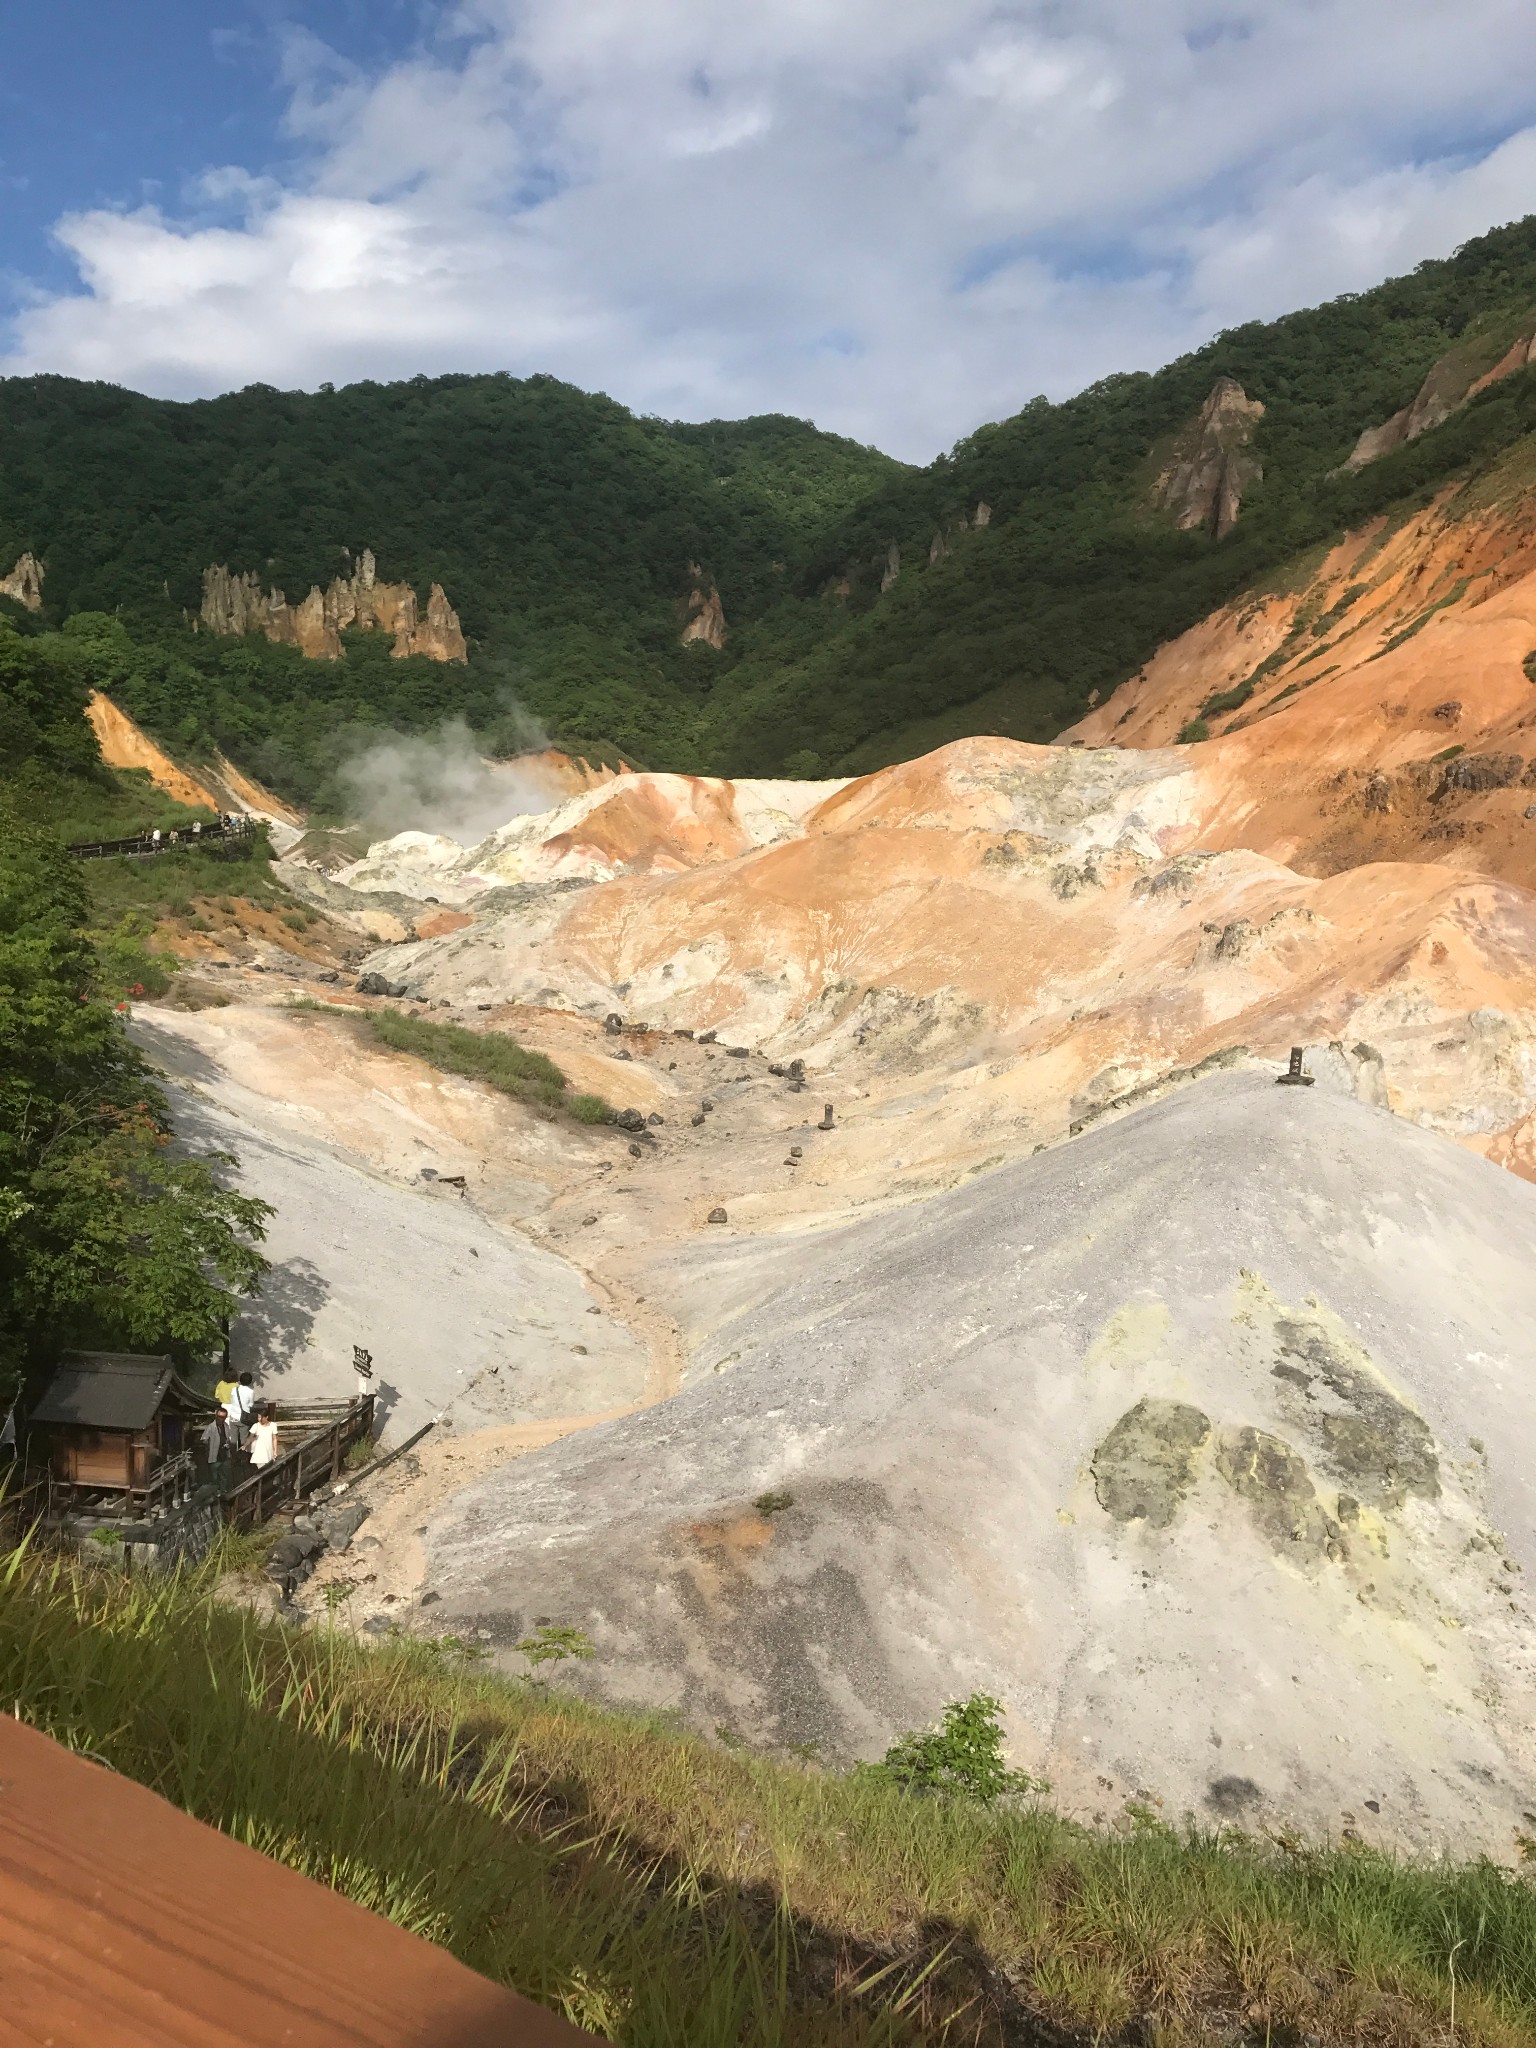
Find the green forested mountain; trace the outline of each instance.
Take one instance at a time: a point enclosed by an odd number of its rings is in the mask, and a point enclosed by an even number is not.
[[[1425,435],[1356,473],[1339,470],[1359,434],[1405,405],[1448,350],[1488,364],[1536,308],[1536,218],[1491,234],[1374,291],[1228,334],[1157,373],[1113,377],[1059,406],[1038,400],[919,471],[781,416],[688,426],[642,418],[548,378],[456,377],[297,394],[262,387],[187,405],[47,376],[0,382],[0,570],[27,548],[45,565],[43,627],[80,613],[115,614],[124,631],[85,625],[105,685],[173,747],[220,744],[290,795],[323,801],[327,769],[358,727],[422,728],[458,711],[493,745],[510,737],[514,701],[563,741],[658,766],[764,773],[864,768],[970,730],[1046,740],[1143,662],[1159,643],[1317,539],[1490,459],[1536,426],[1536,374],[1510,376]],[[371,546],[382,578],[445,586],[471,642],[468,668],[392,658],[379,636],[355,634],[340,663],[306,662],[292,650],[190,632],[207,564],[254,572],[295,600]],[[1230,534],[1180,530],[1151,504],[1151,479],[1221,376],[1264,405],[1251,447],[1263,467]],[[678,641],[694,567],[719,589],[730,634],[721,650]]]

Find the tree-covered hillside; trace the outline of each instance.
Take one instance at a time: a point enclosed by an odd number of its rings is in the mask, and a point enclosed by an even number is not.
[[[113,691],[165,741],[192,751],[216,741],[290,796],[324,802],[330,766],[364,728],[422,729],[458,712],[493,746],[511,740],[518,703],[563,742],[657,766],[758,773],[867,767],[970,730],[1046,740],[1141,664],[1161,642],[1319,538],[1489,460],[1536,426],[1536,373],[1508,377],[1430,433],[1356,473],[1340,471],[1358,435],[1410,402],[1428,371],[1453,348],[1487,362],[1536,308],[1536,218],[1496,232],[1377,290],[1227,334],[1159,372],[1113,377],[1059,406],[1038,400],[919,471],[785,417],[686,426],[642,418],[548,378],[455,377],[298,394],[257,387],[213,401],[180,405],[51,377],[0,382],[0,570],[27,548],[45,564],[43,625],[83,612],[118,616]],[[379,636],[354,634],[340,663],[305,662],[291,649],[191,632],[206,565],[255,572],[296,600],[368,545],[384,579],[444,584],[471,641],[467,669],[392,658]],[[1227,537],[1177,530],[1149,498],[1158,464],[1223,375],[1265,406],[1252,446],[1264,470]],[[694,569],[720,592],[729,631],[724,648],[679,644]]]
[[[0,570],[28,548],[43,562],[46,623],[83,611],[117,615],[154,654],[125,685],[127,701],[166,737],[189,745],[197,728],[304,797],[327,737],[349,724],[427,725],[456,710],[485,728],[516,698],[563,735],[658,760],[687,751],[712,659],[678,644],[694,567],[729,593],[731,613],[745,617],[773,602],[807,543],[901,465],[794,419],[766,418],[715,427],[671,427],[551,380],[488,375],[286,394],[262,386],[187,406],[51,376],[0,381]],[[444,584],[472,643],[470,673],[448,673],[426,660],[397,661],[364,634],[334,672],[256,641],[238,648],[190,633],[208,564],[255,572],[294,600],[343,571],[363,546],[374,550],[381,579]]]

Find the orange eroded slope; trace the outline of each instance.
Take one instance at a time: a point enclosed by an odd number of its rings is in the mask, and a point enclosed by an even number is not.
[[[215,811],[221,807],[209,788],[171,761],[131,718],[102,693],[93,691],[86,712],[104,761],[110,768],[146,770],[157,787],[180,803]]]
[[[994,741],[969,741],[870,777],[823,802],[800,837],[683,871],[630,872],[525,912],[517,907],[410,950],[399,967],[435,995],[473,1004],[492,995],[542,1003],[552,988],[588,1015],[612,1009],[809,1060],[814,1071],[853,1064],[874,1086],[911,1089],[920,1073],[1012,1068],[1010,1115],[1036,1139],[1164,1074],[1237,1044],[1275,1054],[1295,1042],[1348,1041],[1373,1097],[1460,1135],[1505,1131],[1531,1108],[1523,1078],[1536,1053],[1536,897],[1498,880],[1424,862],[1379,862],[1314,879],[1248,850],[1198,851],[1205,783],[1180,752],[1166,776],[1156,756],[1076,753]]]
[[[1524,815],[1536,798],[1536,689],[1524,665],[1536,644],[1536,498],[1511,466],[1495,486],[1450,492],[1394,529],[1380,521],[1339,543],[1294,590],[1240,599],[1181,636],[1062,738],[1088,746],[1163,747],[1202,714],[1215,738],[1187,749],[1202,786],[1200,844],[1214,848],[1246,846],[1315,874],[1380,859],[1431,859],[1536,885],[1536,821]],[[1252,686],[1246,702],[1212,712],[1210,698]]]
[[[303,825],[303,816],[220,755],[215,765],[192,772],[176,764],[119,706],[101,692],[92,691],[86,713],[105,763],[111,768],[147,771],[155,785],[181,804],[216,811],[235,811],[296,826]]]

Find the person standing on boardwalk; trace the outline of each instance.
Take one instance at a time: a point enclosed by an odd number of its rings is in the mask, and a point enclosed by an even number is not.
[[[232,1420],[237,1448],[243,1446],[249,1434],[257,1406],[251,1374],[245,1371],[232,1383],[229,1394],[224,1398],[226,1408]]]
[[[253,1468],[259,1469],[271,1464],[277,1455],[277,1425],[269,1410],[263,1408],[250,1432],[248,1448],[250,1461]]]

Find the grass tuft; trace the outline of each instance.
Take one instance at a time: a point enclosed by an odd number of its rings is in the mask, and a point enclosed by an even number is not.
[[[531,1052],[503,1033],[471,1031],[460,1025],[441,1024],[387,1010],[371,1011],[368,1021],[375,1037],[389,1048],[419,1057],[441,1070],[484,1082],[522,1102],[566,1112],[577,1121],[591,1126],[611,1120],[610,1106],[595,1095],[569,1093],[566,1077],[554,1062],[541,1053]]]
[[[297,1634],[213,1597],[214,1578],[237,1562],[232,1552],[181,1578],[125,1577],[108,1565],[20,1553],[0,1562],[0,1695],[21,1718],[151,1786],[182,1808],[449,1949],[467,1963],[628,2048],[778,2048],[928,2041],[1087,2040],[1125,2033],[1189,2043],[1313,2039],[1373,2048],[1430,2048],[1449,2039],[1453,1958],[1456,2041],[1472,2048],[1515,2048],[1536,2038],[1536,1893],[1491,1862],[1411,1864],[1353,1845],[1324,1849],[1168,1824],[1150,1810],[1122,1834],[1089,1832],[1037,1807],[911,1792],[869,1773],[836,1776],[704,1741],[659,1718],[625,1717],[487,1672],[449,1645],[396,1638],[369,1650],[336,1628]]]

